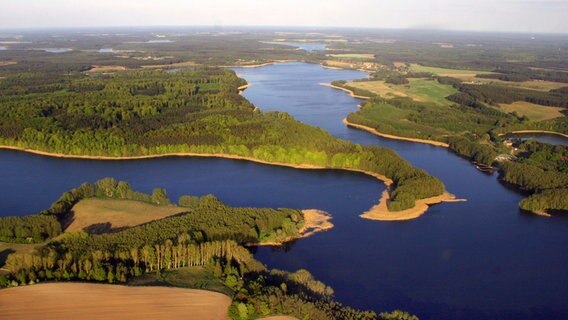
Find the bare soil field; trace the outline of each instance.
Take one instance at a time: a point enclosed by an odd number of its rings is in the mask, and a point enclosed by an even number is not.
[[[231,301],[229,297],[219,293],[201,290],[160,287],[135,287],[101,284],[71,283],[50,283],[4,289],[0,291],[0,307],[2,311],[2,317],[6,319],[110,319],[114,318],[141,319],[196,319],[209,320],[228,319],[227,311]]]

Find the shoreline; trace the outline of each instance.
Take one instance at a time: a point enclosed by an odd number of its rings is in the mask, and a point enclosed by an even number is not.
[[[536,211],[528,211],[531,213],[538,216],[543,217],[548,217],[548,218],[552,217],[552,215],[548,213],[544,210],[538,210]]]
[[[389,211],[386,204],[390,197],[388,190],[385,190],[382,194],[380,202],[364,213],[360,215],[361,218],[382,221],[403,221],[415,219],[423,215],[428,210],[430,206],[444,202],[462,202],[468,200],[462,199],[457,199],[455,195],[445,192],[441,195],[423,199],[416,200],[414,207],[400,211],[393,212]]]
[[[239,86],[237,89],[239,95],[242,95],[243,93],[246,89],[251,87],[252,85],[247,83],[246,85]]]
[[[195,157],[218,158],[247,161],[267,165],[272,165],[292,168],[296,169],[315,170],[339,170],[362,173],[375,178],[385,184],[387,195],[394,180],[380,174],[363,170],[351,168],[334,168],[303,164],[301,165],[296,165],[278,162],[270,162],[249,157],[225,154],[187,153],[172,153],[137,156],[123,156],[119,157],[99,156],[71,155],[46,152],[42,151],[11,146],[0,145],[0,149],[4,149],[30,153],[38,155],[59,158],[73,159],[92,160],[117,161],[136,160],[151,159],[169,157]],[[397,211],[392,211],[388,210],[387,203],[389,196],[385,196],[383,192],[378,204],[374,205],[368,212],[372,210],[376,214],[378,213],[384,216],[392,215],[393,216],[397,215]],[[416,200],[415,207],[401,211],[402,212],[416,208],[420,204],[419,202],[431,203],[436,197]],[[428,209],[421,205],[420,209],[423,213]],[[452,199],[446,199],[443,201],[448,201]]]
[[[317,233],[328,231],[334,227],[334,224],[329,221],[332,220],[332,216],[328,213],[324,211],[316,209],[305,209],[300,211],[304,214],[304,225],[300,229],[298,235],[294,236],[290,236],[280,241],[276,241],[257,243],[251,244],[248,246],[280,246],[286,243],[294,241],[300,239],[309,237]]]
[[[505,133],[499,134],[499,136],[503,136],[509,134],[531,134],[531,133],[556,135],[561,136],[565,138],[568,138],[568,134],[565,134],[557,132],[552,131],[540,130],[516,130],[518,131],[513,131]]]
[[[319,83],[320,85],[330,87],[336,89],[341,90],[345,92],[349,93],[350,96],[354,98],[366,100],[370,100],[371,98],[367,96],[356,95],[353,91],[342,87],[336,86],[330,83]]]
[[[392,139],[405,141],[419,143],[428,144],[440,147],[449,148],[449,144],[442,142],[430,140],[414,138],[410,138],[404,137],[388,134],[382,133],[373,128],[366,126],[358,124],[353,123],[348,121],[345,117],[342,122],[348,126],[363,130],[382,137]]]
[[[257,64],[245,65],[223,65],[218,67],[225,68],[255,68],[267,66],[272,65],[278,63],[293,62],[298,60],[274,60],[274,61]]]

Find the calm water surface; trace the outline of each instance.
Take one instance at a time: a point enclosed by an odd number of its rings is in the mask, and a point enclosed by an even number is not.
[[[318,208],[332,213],[336,227],[330,231],[300,240],[284,249],[258,248],[255,256],[271,267],[289,270],[305,268],[334,288],[338,299],[352,306],[377,310],[404,309],[417,314],[423,319],[556,319],[567,318],[568,282],[568,252],[565,243],[568,239],[568,219],[558,217],[547,219],[520,212],[517,207],[521,195],[498,184],[496,177],[481,173],[467,162],[445,149],[426,145],[382,139],[361,131],[346,128],[340,121],[348,113],[354,111],[359,101],[339,91],[318,84],[339,79],[349,80],[367,76],[363,72],[325,69],[317,65],[301,63],[287,63],[258,68],[235,69],[253,86],[245,91],[245,96],[263,110],[287,111],[304,122],[324,128],[336,136],[359,143],[383,145],[392,148],[414,164],[441,178],[449,191],[469,201],[433,206],[423,218],[406,222],[388,223],[360,219],[358,215],[376,202],[384,187],[381,183],[364,175],[338,171],[297,170],[224,159],[174,158],[128,161],[101,161],[58,159],[4,150],[0,151],[0,215],[23,215],[44,209],[63,192],[83,182],[110,176],[129,181],[137,189],[148,193],[154,187],[165,187],[173,200],[183,194],[203,195],[211,192],[230,205],[247,206]]]
[[[523,196],[499,184],[495,177],[479,172],[467,161],[442,148],[427,145],[383,139],[358,130],[346,128],[340,120],[355,109],[358,101],[341,92],[317,84],[337,79],[361,78],[367,76],[360,72],[331,70],[305,63],[288,63],[250,69],[235,69],[252,85],[243,95],[263,110],[280,110],[289,112],[303,122],[324,128],[334,135],[357,143],[381,145],[394,149],[406,159],[442,179],[449,191],[469,201],[460,203],[447,203],[432,207],[424,217],[413,221],[392,223],[360,220],[356,214],[345,217],[334,214],[335,219],[349,219],[349,225],[337,224],[337,228],[327,233],[298,242],[288,252],[259,247],[255,256],[270,266],[290,270],[305,268],[333,287],[339,300],[353,306],[378,310],[399,308],[409,310],[426,319],[452,318],[459,319],[497,319],[568,318],[568,272],[568,251],[565,244],[568,239],[568,218],[542,218],[520,212],[517,205]]]
[[[516,138],[523,140],[523,141],[528,140],[533,140],[548,144],[568,146],[568,138],[558,135],[549,134],[531,133],[514,133],[505,135],[505,137]]]
[[[317,51],[322,51],[326,50],[326,45],[321,43],[310,43],[300,42],[296,43],[290,42],[279,42],[275,41],[277,42],[264,42],[270,44],[289,46],[294,47],[295,47],[308,52]]]

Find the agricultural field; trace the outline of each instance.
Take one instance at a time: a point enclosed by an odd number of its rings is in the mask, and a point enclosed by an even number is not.
[[[92,198],[82,200],[72,208],[73,216],[65,231],[67,232],[80,231],[86,228],[98,226],[105,229],[115,229],[134,226],[160,219],[186,211],[186,209],[175,206],[160,206],[139,201],[129,200],[103,199]],[[98,230],[101,231],[109,231],[107,230]]]
[[[432,79],[409,79],[410,83],[406,85],[396,85],[387,83],[384,81],[373,81],[351,82],[347,83],[348,86],[366,90],[373,92],[384,98],[404,97],[408,97],[418,102],[431,103],[440,106],[447,106],[453,104],[453,103],[445,98],[457,92],[458,91],[451,86],[441,84]]]
[[[537,121],[548,120],[562,117],[565,115],[561,112],[566,109],[556,107],[544,106],[523,101],[519,101],[509,104],[499,104],[499,109],[504,112],[508,113],[515,112],[519,115],[528,117],[531,121]]]
[[[415,72],[426,72],[435,74],[441,76],[453,77],[457,78],[466,77],[473,77],[478,74],[488,74],[493,73],[488,71],[471,70],[463,69],[453,69],[433,67],[425,66],[417,64],[410,64],[410,71]]]
[[[98,319],[109,318],[121,314],[128,314],[128,318],[144,318],[155,319],[159,318],[218,319],[228,319],[227,311],[232,299],[224,294],[208,291],[177,288],[157,287],[138,287],[98,284],[76,283],[49,283],[17,287],[0,291],[0,298],[2,302],[2,314],[8,319],[45,319],[46,312],[50,318],[87,319]]]

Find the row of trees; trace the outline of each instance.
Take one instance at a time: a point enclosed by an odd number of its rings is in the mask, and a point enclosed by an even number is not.
[[[0,241],[4,242],[21,243],[41,243],[48,239],[53,238],[61,234],[61,226],[58,220],[54,216],[36,215],[32,215],[24,217],[19,217],[15,216],[9,217],[0,217]]]

